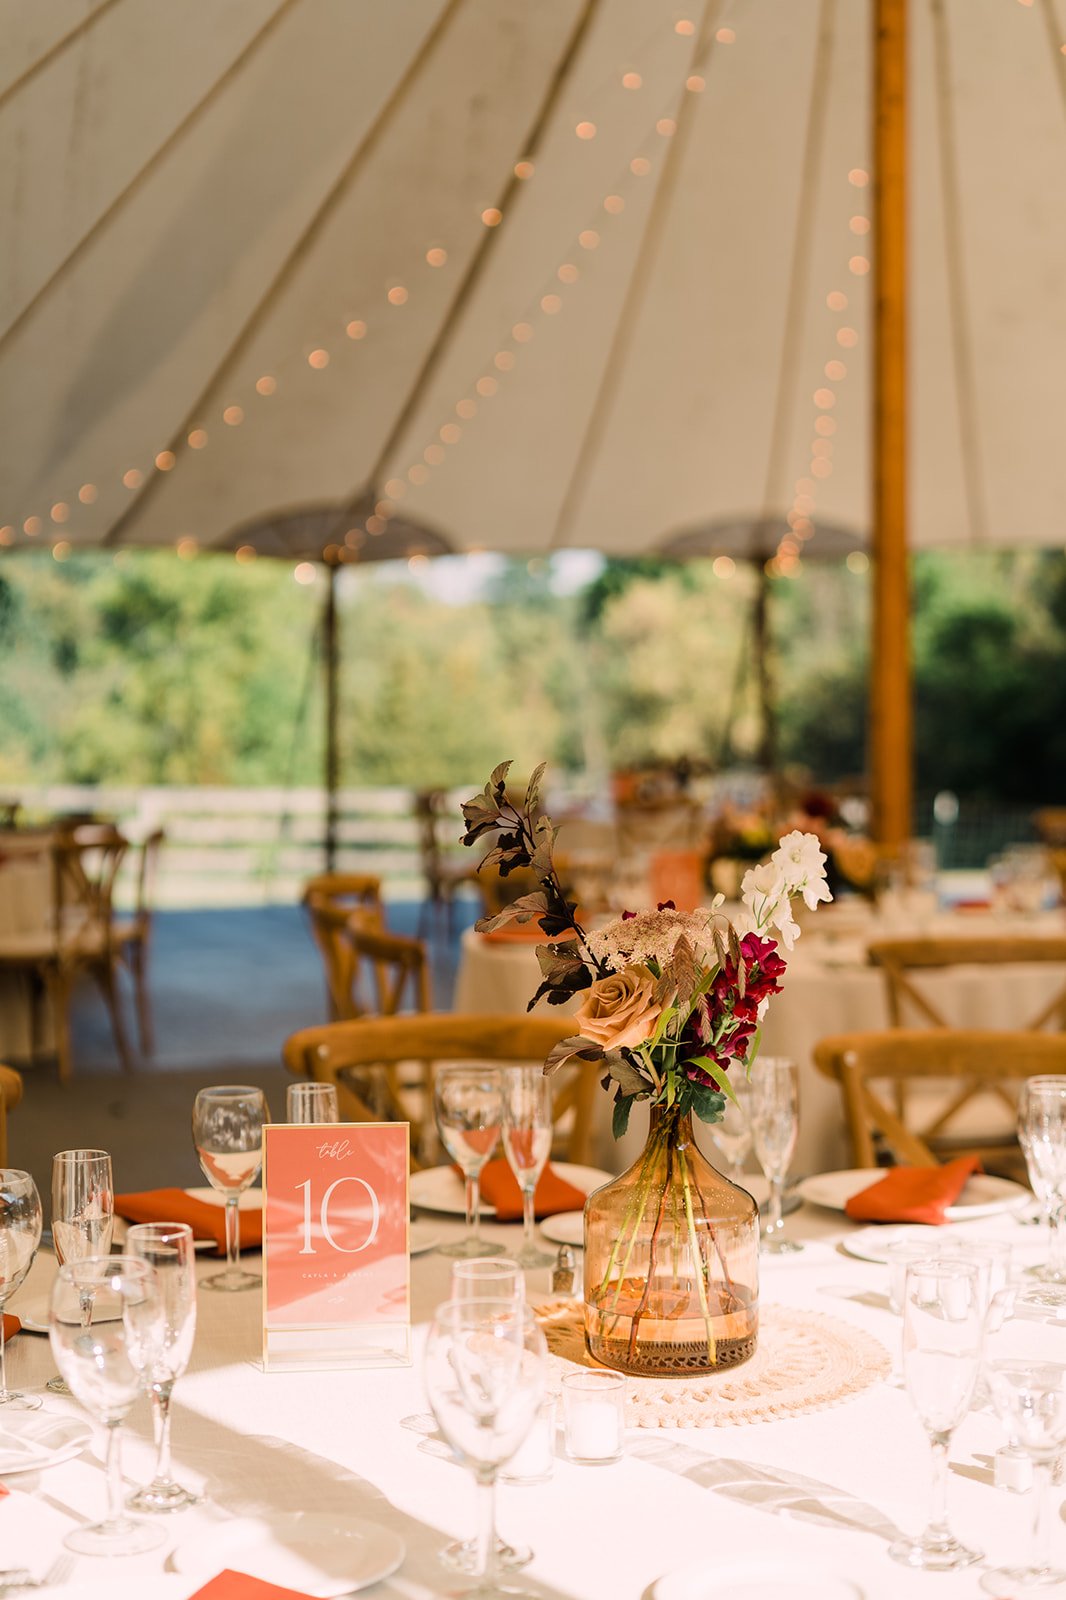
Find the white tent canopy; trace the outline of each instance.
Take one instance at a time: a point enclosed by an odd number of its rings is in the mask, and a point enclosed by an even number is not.
[[[254,547],[306,556],[333,542],[358,557],[402,518],[439,547],[536,553],[573,546],[636,554],[752,522],[818,551],[819,528],[865,538],[869,523],[870,188],[870,6],[854,0],[268,0],[0,0],[0,542]],[[1066,204],[1066,0],[912,0],[911,540],[915,545],[1058,544],[1066,537]]]

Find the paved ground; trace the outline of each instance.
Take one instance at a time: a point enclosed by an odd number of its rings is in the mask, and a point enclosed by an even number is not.
[[[160,912],[156,918],[151,977],[157,1046],[153,1057],[127,1076],[118,1064],[104,1006],[91,983],[78,991],[73,1009],[74,1076],[67,1088],[59,1087],[52,1062],[24,1070],[25,1099],[10,1123],[10,1164],[32,1171],[44,1196],[50,1182],[51,1155],[63,1147],[96,1146],[112,1151],[117,1188],[127,1190],[168,1183],[202,1183],[189,1134],[189,1114],[196,1089],[215,1082],[240,1081],[263,1086],[276,1116],[283,1114],[286,1076],[279,1059],[282,1040],[297,1029],[326,1019],[320,963],[299,908],[265,907],[252,909]],[[473,904],[448,937],[442,919],[431,940],[436,1007],[450,1006],[458,949],[458,929],[474,916]],[[420,907],[412,903],[392,903],[386,908],[390,929],[408,934],[416,931]],[[126,1007],[131,1037],[135,1037],[131,999]]]

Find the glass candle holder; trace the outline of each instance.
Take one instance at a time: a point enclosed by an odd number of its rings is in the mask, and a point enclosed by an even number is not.
[[[547,1394],[542,1401],[526,1439],[500,1473],[500,1480],[506,1484],[520,1486],[540,1484],[550,1479],[554,1468],[557,1400],[555,1394]]]
[[[581,1464],[605,1464],[619,1460],[624,1452],[624,1375],[605,1371],[582,1371],[563,1375],[562,1387],[566,1454],[571,1461]]]

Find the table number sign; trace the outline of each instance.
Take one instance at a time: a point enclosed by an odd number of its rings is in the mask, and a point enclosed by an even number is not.
[[[409,1133],[408,1124],[332,1124],[271,1125],[264,1126],[263,1355],[265,1371],[410,1364]]]

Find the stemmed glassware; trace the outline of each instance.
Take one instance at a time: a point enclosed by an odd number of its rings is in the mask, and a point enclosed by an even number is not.
[[[502,1121],[504,1154],[521,1190],[523,1210],[523,1242],[515,1258],[521,1267],[533,1267],[551,1264],[556,1257],[537,1246],[534,1237],[534,1190],[550,1154],[553,1127],[551,1084],[539,1067],[513,1067],[502,1072]]]
[[[762,1248],[770,1253],[791,1253],[804,1249],[801,1244],[783,1236],[782,1203],[784,1182],[794,1150],[798,1131],[798,1071],[794,1062],[782,1058],[757,1057],[751,1070],[751,1130],[755,1154],[770,1185]]]
[[[166,1538],[161,1528],[132,1519],[125,1513],[120,1456],[120,1427],[150,1376],[153,1359],[162,1339],[162,1303],[152,1267],[142,1260],[122,1256],[83,1258],[61,1266],[53,1284],[50,1313],[50,1340],[55,1359],[74,1396],[107,1432],[106,1466],[109,1510],[101,1523],[76,1529],[63,1540],[66,1547],[81,1554],[110,1556],[136,1554],[156,1547]]]
[[[303,1082],[289,1085],[287,1089],[287,1116],[290,1124],[338,1123],[339,1119],[338,1093],[335,1085],[315,1082]]]
[[[726,1098],[721,1121],[709,1126],[708,1130],[715,1146],[728,1165],[727,1177],[735,1184],[745,1187],[744,1163],[752,1148],[753,1139],[751,1119],[753,1094],[751,1084],[739,1075],[730,1079],[735,1099]]]
[[[499,1073],[491,1068],[444,1066],[437,1072],[434,1090],[434,1103],[437,1126],[445,1149],[462,1171],[465,1185],[466,1234],[462,1240],[438,1246],[439,1254],[454,1256],[478,1256],[502,1253],[503,1247],[483,1241],[479,1236],[480,1216],[479,1174],[495,1149],[499,1136],[502,1111]]]
[[[929,1437],[932,1451],[933,1481],[930,1520],[925,1530],[915,1538],[900,1537],[888,1547],[890,1556],[908,1566],[932,1570],[948,1570],[967,1566],[980,1558],[980,1552],[967,1548],[951,1533],[945,1511],[950,1437],[970,1408],[980,1370],[982,1342],[982,1312],[978,1264],[955,1257],[943,1256],[913,1262],[907,1267],[904,1291],[903,1374],[907,1395]]]
[[[427,1340],[424,1369],[425,1390],[441,1432],[460,1460],[472,1468],[477,1482],[481,1506],[474,1567],[475,1585],[463,1600],[489,1600],[524,1593],[499,1579],[495,1519],[495,1483],[499,1468],[515,1454],[530,1430],[544,1394],[547,1348],[532,1312],[523,1302],[497,1299],[452,1300],[438,1307]]]
[[[27,1172],[16,1169],[0,1169],[0,1406],[15,1410],[35,1410],[41,1406],[41,1398],[8,1390],[6,1378],[6,1359],[2,1320],[3,1308],[9,1298],[22,1284],[31,1267],[40,1241],[42,1229],[42,1210],[40,1197],[33,1179]]]
[[[1031,1185],[1042,1205],[1049,1230],[1049,1255],[1045,1265],[1030,1270],[1049,1287],[1043,1291],[1046,1305],[1066,1304],[1066,1104],[1066,1076],[1036,1076],[1023,1081],[1019,1097],[1017,1130],[1019,1142],[1025,1156]]]
[[[202,1170],[212,1186],[225,1195],[225,1225],[227,1265],[224,1271],[201,1280],[201,1287],[223,1291],[239,1291],[261,1286],[261,1277],[239,1268],[239,1198],[260,1173],[262,1161],[262,1127],[269,1119],[269,1109],[262,1090],[250,1086],[228,1085],[201,1089],[196,1096],[192,1118],[193,1137]]]
[[[1053,1466],[1066,1441],[1066,1362],[1049,1357],[1062,1354],[1063,1333],[1061,1319],[1037,1289],[1007,1289],[993,1296],[985,1325],[984,1374],[993,1405],[1007,1432],[1012,1454],[1021,1450],[1033,1464],[1033,1517],[1029,1563],[1023,1567],[995,1570],[983,1575],[980,1586],[995,1595],[1016,1594],[1066,1583],[1066,1572],[1050,1567],[1049,1491]]]
[[[114,1192],[111,1157],[108,1152],[96,1149],[72,1149],[57,1153],[53,1158],[52,1177],[52,1234],[54,1251],[59,1265],[93,1256],[107,1256],[111,1250],[114,1216]],[[61,1376],[49,1379],[46,1387],[53,1393],[69,1394],[70,1390]],[[88,1324],[92,1291],[87,1291],[88,1297],[83,1308],[84,1319]]]
[[[191,1355],[196,1323],[196,1280],[193,1229],[184,1223],[141,1223],[130,1228],[125,1244],[127,1255],[147,1263],[154,1270],[162,1304],[159,1345],[153,1350],[148,1381],[157,1451],[156,1467],[152,1482],[135,1492],[126,1502],[130,1509],[142,1512],[171,1512],[195,1503],[200,1498],[177,1483],[172,1477],[170,1445],[171,1398],[175,1382],[186,1369]]]

